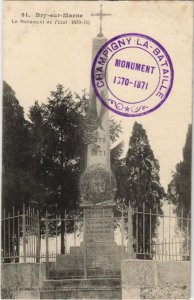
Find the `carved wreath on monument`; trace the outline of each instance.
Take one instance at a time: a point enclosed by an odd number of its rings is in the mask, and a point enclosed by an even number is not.
[[[83,203],[84,202],[95,204],[111,201],[113,202],[116,189],[116,180],[112,173],[108,171],[100,164],[96,164],[86,169],[86,170],[83,174],[80,179],[80,192]]]

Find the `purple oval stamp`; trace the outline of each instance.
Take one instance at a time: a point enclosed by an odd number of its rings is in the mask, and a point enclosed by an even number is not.
[[[115,37],[105,43],[98,52],[94,60],[92,67],[92,83],[96,95],[103,104],[112,111],[118,114],[130,117],[141,116],[149,113],[155,110],[161,106],[167,98],[172,88],[174,74],[172,62],[168,54],[162,45],[150,37],[142,34],[132,33],[127,33]],[[105,89],[108,91],[108,96],[104,97],[107,93],[102,93]]]

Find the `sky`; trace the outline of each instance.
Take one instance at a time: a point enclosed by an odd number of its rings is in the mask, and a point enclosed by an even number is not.
[[[27,116],[28,110],[35,100],[46,102],[50,92],[59,83],[64,85],[64,87],[81,94],[83,89],[89,92],[92,61],[92,39],[99,33],[99,21],[97,17],[91,17],[91,13],[99,12],[100,1],[83,2],[65,1],[4,1],[4,14],[3,35],[4,39],[3,52],[3,78],[12,88],[15,92],[17,97]],[[185,143],[188,126],[192,118],[192,2],[184,1],[148,1],[131,1],[127,2],[123,1],[103,1],[103,11],[113,15],[103,19],[103,33],[109,39],[120,34],[134,32],[147,35],[158,41],[166,50],[170,56],[174,67],[174,82],[172,90],[166,101],[159,109],[145,116],[133,118],[120,116],[110,112],[109,114],[122,124],[123,132],[120,138],[126,144],[124,149],[126,153],[133,125],[135,121],[142,124],[147,133],[150,144],[155,156],[159,160],[161,183],[166,190],[177,163],[182,160],[182,149]],[[61,14],[65,13],[82,14],[85,24],[71,24],[71,18],[53,17],[38,18],[35,14],[52,14]],[[26,20],[44,21],[44,24],[32,24],[20,23],[21,19]],[[54,24],[56,20],[63,21],[67,20],[67,24]],[[46,24],[50,20],[53,24]],[[21,16],[27,13],[28,17]]]

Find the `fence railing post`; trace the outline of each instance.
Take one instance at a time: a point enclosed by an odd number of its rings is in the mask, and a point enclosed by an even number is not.
[[[145,250],[146,252],[145,245],[145,202],[143,202],[143,257],[146,258],[146,257]]]
[[[23,236],[23,261],[25,264],[26,260],[26,219],[25,208],[25,204],[23,204],[23,209],[22,220]]]
[[[46,265],[48,265],[49,261],[49,247],[48,232],[48,213],[46,210],[46,233],[45,231],[46,237]]]
[[[41,241],[40,230],[40,219],[39,212],[38,210],[37,214],[36,218],[37,217],[36,223],[37,221],[37,229],[36,244],[36,262],[39,263],[40,263],[40,245]]]
[[[58,227],[57,229],[58,224],[57,220],[57,216],[56,214],[55,225],[55,234],[56,248],[56,256],[58,252]]]
[[[150,258],[149,256],[150,260],[152,257],[152,217],[151,208],[150,211],[149,216],[150,220],[150,224],[149,229],[150,227],[149,236],[149,240],[150,238],[149,245],[150,243],[149,247],[150,249],[149,250],[149,254]]]
[[[3,225],[3,234],[4,232],[3,237],[3,257],[5,258],[7,254],[6,239],[6,218],[5,220],[6,216],[5,209],[4,207],[4,215],[3,215],[4,217],[4,221],[2,225]]]
[[[135,234],[136,238],[136,251],[137,255],[139,252],[139,243],[138,238],[139,240],[138,231],[138,224],[139,226],[138,219],[138,207],[136,207],[136,236]]]
[[[171,242],[171,208],[169,205],[169,262],[171,259],[171,245],[170,240]]]
[[[20,214],[18,209],[17,227],[18,231],[17,229],[17,248],[18,262],[20,262]]]
[[[163,261],[165,257],[164,256],[164,236],[165,224],[164,226],[165,219],[165,215],[163,215],[163,219],[162,232],[162,259]]]
[[[84,260],[84,278],[87,278],[87,253],[86,238],[86,218],[85,209],[84,207],[83,214],[83,237],[84,247],[83,252],[84,258],[83,256]]]
[[[121,243],[122,255],[122,259],[124,256],[124,213],[122,208],[121,223]]]
[[[187,213],[187,223],[186,227],[187,225],[186,232],[186,244],[187,258],[189,255],[189,216]]]
[[[13,217],[12,222],[13,220],[12,225],[12,246],[13,250],[12,248],[13,253],[12,255],[15,261],[16,254],[15,249],[16,242],[15,227],[15,210],[13,205],[13,211],[12,215]]]
[[[130,200],[129,202],[128,213],[128,254],[130,257],[134,257],[133,256],[134,253],[132,243],[133,245],[133,226],[132,213],[132,209],[130,204]]]
[[[67,254],[67,214],[65,209],[65,254]]]
[[[183,218],[184,216],[183,211],[183,207],[181,210],[181,243],[180,254],[181,260],[183,255],[184,254],[183,245]]]

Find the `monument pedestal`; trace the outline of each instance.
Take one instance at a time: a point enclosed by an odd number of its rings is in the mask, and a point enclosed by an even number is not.
[[[114,240],[114,221],[113,206],[109,207],[94,205],[86,206],[88,207],[84,207],[84,214],[83,218],[84,224],[83,228],[84,238],[79,247],[70,247],[70,254],[57,255],[56,260],[56,270],[61,271],[65,270],[68,275],[83,276],[85,271],[88,276],[97,277],[105,275],[118,276],[120,272],[121,259],[133,258],[132,246],[130,252],[128,248],[128,253],[120,246],[118,246]],[[132,241],[130,238],[131,244],[132,245]]]
[[[121,253],[119,248],[114,241],[114,222],[113,207],[95,207],[84,208],[84,227],[85,231],[84,240],[84,249],[86,254],[85,256],[87,268],[89,270],[95,269],[98,272],[111,272],[118,271],[120,268]]]

